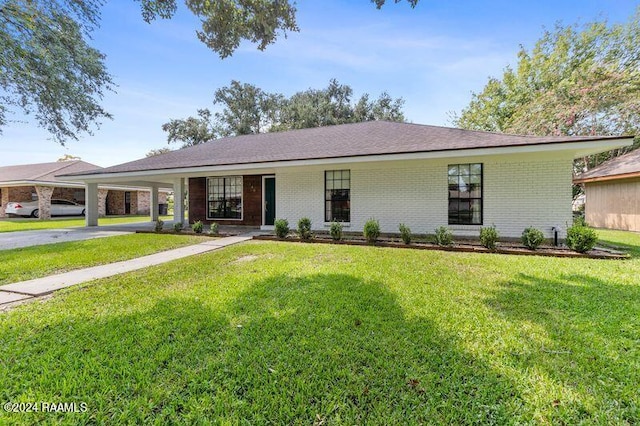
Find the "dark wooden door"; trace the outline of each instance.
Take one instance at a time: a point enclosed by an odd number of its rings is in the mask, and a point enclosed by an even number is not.
[[[127,214],[131,214],[131,192],[126,191],[124,195],[125,197],[125,210],[124,214],[129,215]]]
[[[265,225],[274,225],[275,218],[276,212],[275,210],[276,206],[276,196],[275,177],[266,177],[264,181],[265,186],[264,193]]]

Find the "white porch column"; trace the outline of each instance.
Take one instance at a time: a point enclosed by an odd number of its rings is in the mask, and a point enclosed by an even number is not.
[[[98,224],[99,209],[98,204],[98,187],[97,183],[87,183],[85,189],[85,221],[87,227],[93,226],[97,226]]]
[[[35,189],[38,196],[38,210],[40,220],[51,220],[51,199],[54,189],[53,187],[43,186],[35,186]]]
[[[150,211],[151,221],[157,221],[159,217],[159,202],[158,187],[155,186],[150,189]]]
[[[184,178],[179,178],[174,180],[173,184],[174,196],[174,221],[184,223],[185,218],[184,217],[184,197],[185,193],[184,188]]]

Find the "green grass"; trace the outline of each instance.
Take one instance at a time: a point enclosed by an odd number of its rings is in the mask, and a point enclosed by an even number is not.
[[[41,277],[84,267],[93,266],[125,260],[204,241],[202,237],[157,234],[130,234],[82,241],[58,243],[0,251],[0,285]]]
[[[0,401],[86,402],[88,412],[75,414],[0,414],[0,423],[30,424],[44,421],[65,423],[248,424],[634,424],[640,422],[640,259],[616,261],[441,252],[363,247],[261,242],[252,242],[59,292],[45,303],[31,302],[0,315]]]
[[[597,229],[598,239],[599,239],[598,243],[602,245],[626,251],[633,257],[640,257],[640,233],[634,232],[621,231],[613,230]]]
[[[0,232],[8,232],[34,230],[67,228],[72,227],[81,227],[85,226],[85,218],[54,218],[51,220],[42,220],[30,218],[3,218],[0,222]],[[99,218],[98,225],[110,225],[141,222],[149,222],[151,218],[147,215],[141,216],[114,216]],[[159,217],[164,221],[173,219],[173,216],[163,216]]]

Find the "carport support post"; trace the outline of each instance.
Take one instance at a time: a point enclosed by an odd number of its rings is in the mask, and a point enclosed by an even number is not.
[[[87,183],[85,190],[85,219],[87,227],[94,226],[98,226],[98,218],[99,214],[98,201],[98,187],[97,183]]]
[[[34,186],[38,197],[38,204],[39,216],[40,220],[51,220],[51,199],[54,189],[53,187],[43,186]]]
[[[150,193],[150,204],[151,221],[156,222],[159,218],[159,198],[158,187],[155,186],[151,188]]]
[[[177,222],[184,223],[184,178],[179,178],[174,180],[173,184],[174,198],[174,220],[177,224]]]

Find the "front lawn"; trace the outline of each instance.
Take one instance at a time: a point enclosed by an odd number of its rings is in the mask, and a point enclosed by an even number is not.
[[[86,222],[84,217],[75,217],[71,218],[54,218],[50,220],[44,220],[29,218],[3,218],[0,222],[0,232],[8,232],[34,230],[49,229],[56,229],[74,227],[84,227]],[[97,219],[100,226],[142,222],[150,222],[150,215],[128,215],[126,216],[110,216]],[[163,221],[172,220],[173,216],[162,216],[160,217]]]
[[[157,234],[130,234],[118,236],[80,241],[57,243],[0,251],[0,285],[66,272],[70,270],[126,260],[205,241],[202,237]]]
[[[1,413],[0,422],[30,424],[53,419],[68,423],[307,424],[632,424],[640,422],[640,259],[614,261],[439,252],[363,247],[264,242],[251,242],[59,292],[44,303],[34,302],[0,314],[0,400],[19,402],[45,401],[87,403],[84,414]]]

